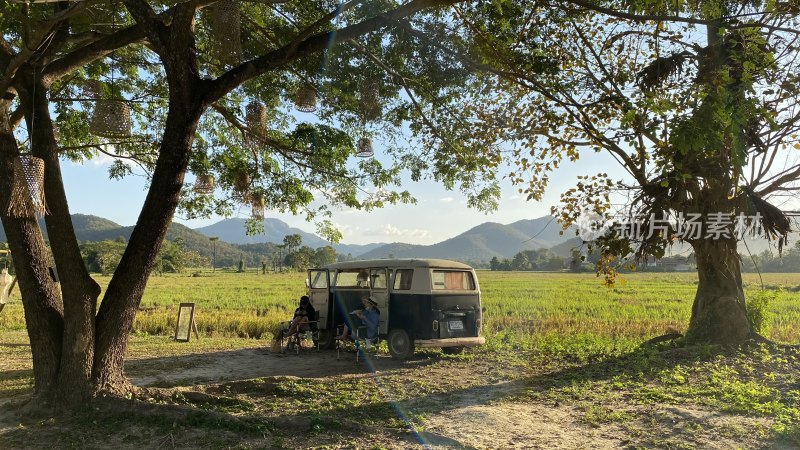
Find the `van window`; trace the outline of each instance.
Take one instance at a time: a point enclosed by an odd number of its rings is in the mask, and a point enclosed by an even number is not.
[[[387,289],[386,269],[372,269],[371,272],[370,277],[372,281],[372,289]]]
[[[434,270],[432,275],[433,287],[434,290],[474,290],[475,286],[471,273],[464,271],[456,271]]]
[[[393,288],[396,290],[410,290],[413,276],[413,269],[397,269],[395,272]]]
[[[335,283],[336,287],[369,287],[368,273],[366,269],[353,269],[351,270],[341,271],[337,273],[337,277]]]
[[[328,288],[327,281],[326,271],[310,271],[310,287],[313,289]]]

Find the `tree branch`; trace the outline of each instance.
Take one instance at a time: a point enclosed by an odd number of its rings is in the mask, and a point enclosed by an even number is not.
[[[338,42],[343,42],[374,31],[389,25],[393,22],[426,9],[447,6],[454,4],[462,0],[413,0],[406,4],[388,12],[341,29],[317,34],[307,38],[295,45],[290,44],[232,69],[215,80],[211,81],[203,100],[206,105],[212,103],[225,95],[243,82],[283,66],[290,62],[317,51],[333,46]]]

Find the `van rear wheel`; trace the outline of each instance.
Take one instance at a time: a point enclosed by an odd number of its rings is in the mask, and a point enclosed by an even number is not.
[[[403,329],[394,329],[390,331],[387,340],[388,348],[392,357],[399,360],[403,360],[408,358],[414,354],[414,343],[407,332]]]
[[[460,354],[464,352],[464,347],[443,347],[442,350],[443,353],[453,355]]]

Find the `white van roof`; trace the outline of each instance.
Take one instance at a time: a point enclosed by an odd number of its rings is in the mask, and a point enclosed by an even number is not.
[[[392,268],[399,267],[416,267],[433,268],[456,269],[473,269],[469,265],[454,261],[442,259],[415,259],[409,258],[407,259],[378,259],[349,261],[336,263],[325,266],[323,268],[331,270],[341,269],[346,270],[373,267],[388,267]]]

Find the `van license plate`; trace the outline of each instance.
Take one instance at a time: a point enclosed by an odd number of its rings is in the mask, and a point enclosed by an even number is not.
[[[463,330],[464,328],[463,322],[459,320],[453,320],[449,321],[449,329],[452,330]]]

